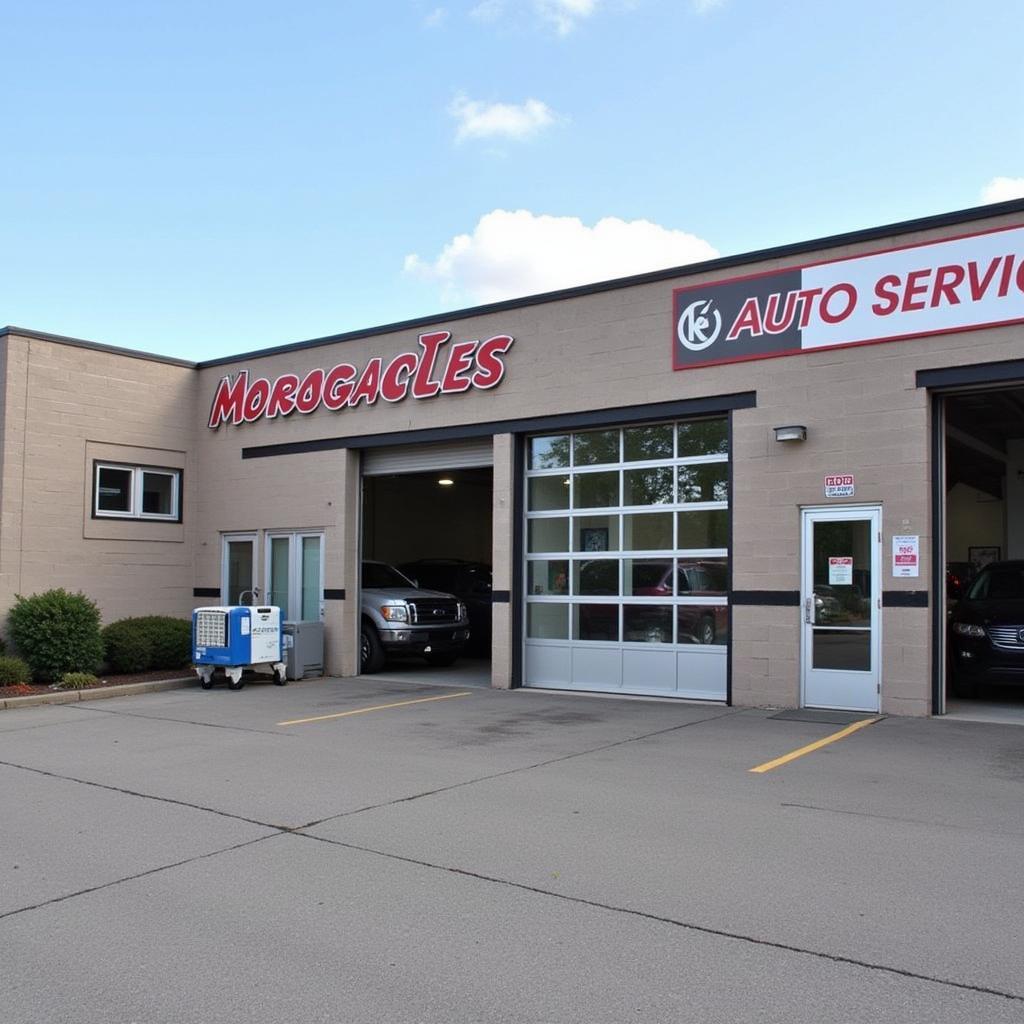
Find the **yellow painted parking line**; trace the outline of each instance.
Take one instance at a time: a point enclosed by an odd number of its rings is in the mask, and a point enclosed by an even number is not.
[[[789,753],[750,769],[749,772],[756,773],[765,773],[844,738],[859,730],[883,720],[881,716],[854,723],[837,732]]]
[[[456,693],[415,699],[374,706],[366,707],[343,712],[319,716],[286,721],[277,723],[281,727],[342,718],[376,711],[450,699],[472,695],[472,691],[465,691]]]

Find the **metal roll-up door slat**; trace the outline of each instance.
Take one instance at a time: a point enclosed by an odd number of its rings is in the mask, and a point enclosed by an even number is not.
[[[363,475],[389,475],[475,467],[490,467],[493,463],[493,445],[491,436],[452,442],[372,448],[363,451],[362,468]]]

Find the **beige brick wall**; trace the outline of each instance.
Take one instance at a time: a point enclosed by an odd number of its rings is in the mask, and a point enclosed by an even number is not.
[[[258,532],[257,584],[265,583],[264,535],[267,530],[322,530],[325,535],[325,588],[346,590],[347,600],[326,602],[328,667],[346,676],[356,670],[358,624],[359,454],[345,450],[242,460],[243,447],[422,430],[623,407],[710,396],[755,390],[758,406],[734,413],[734,586],[740,590],[799,590],[800,508],[823,503],[823,476],[836,471],[855,474],[857,503],[877,503],[882,507],[884,590],[928,589],[931,530],[928,395],[914,386],[916,370],[1021,357],[1021,329],[1008,327],[677,372],[671,371],[670,296],[675,284],[699,285],[696,275],[435,323],[459,341],[508,333],[516,337],[502,385],[488,391],[301,415],[210,431],[206,425],[217,382],[243,369],[268,378],[348,361],[360,368],[372,357],[417,350],[417,329],[400,330],[195,370],[26,336],[4,338],[3,414],[0,432],[0,603],[6,608],[14,594],[61,584],[93,593],[109,618],[141,609],[184,613],[194,604],[191,587],[220,588],[223,533]],[[88,467],[94,452],[150,450],[185,471],[185,524],[116,524],[88,521]],[[794,705],[799,699],[799,615],[794,608],[739,606],[734,609],[733,691],[736,703]],[[928,609],[883,609],[883,709],[918,714],[928,711],[930,679]],[[496,589],[512,589],[512,436],[502,433],[495,441],[493,557]],[[703,276],[709,281],[946,237],[957,232],[947,228],[848,245],[788,259],[764,260]],[[887,555],[894,533],[918,534],[923,545],[920,579],[892,580]],[[511,607],[494,609],[494,684],[508,685],[512,651]],[[795,447],[775,443],[771,428],[794,421],[808,426],[808,441]],[[1014,222],[1006,217],[970,225],[972,231]]]
[[[190,511],[196,465],[191,453],[195,435],[195,370],[187,367],[25,336],[9,335],[1,339],[5,363],[3,405],[3,459],[0,474],[0,619],[4,620],[16,593],[27,595],[57,586],[83,591],[99,603],[105,621],[146,612],[187,616],[191,606],[192,574]],[[184,470],[185,524],[91,520],[92,457],[179,467]]]
[[[914,386],[917,369],[1021,357],[1020,330],[1001,328],[678,372],[671,372],[670,319],[672,286],[699,284],[700,276],[608,291],[448,322],[441,316],[433,327],[450,330],[455,341],[509,333],[516,337],[502,385],[492,390],[314,414],[207,431],[205,423],[218,379],[243,369],[267,378],[347,361],[361,368],[372,356],[390,357],[416,348],[417,329],[403,330],[203,369],[199,375],[201,477],[230,483],[237,496],[205,497],[199,509],[200,548],[217,544],[218,530],[284,524],[281,517],[319,519],[327,501],[354,503],[355,485],[343,486],[338,454],[300,455],[242,463],[240,448],[313,439],[387,433],[653,403],[756,390],[758,407],[735,413],[734,586],[742,590],[799,590],[800,507],[823,504],[823,476],[846,471],[856,476],[856,502],[882,505],[884,590],[928,589],[931,515],[928,395]],[[736,704],[794,706],[799,700],[799,610],[742,606],[734,609],[733,691]],[[930,696],[929,609],[883,609],[883,710],[927,714]],[[944,229],[849,245],[797,258],[757,262],[706,276],[713,280],[945,237],[956,232]],[[889,576],[887,556],[893,533],[919,534],[923,554],[920,580],[894,580]],[[494,511],[495,588],[510,589],[511,532],[510,511],[496,504]],[[506,686],[511,662],[511,609],[495,609],[494,683]],[[495,496],[511,495],[511,442],[499,438],[495,450]],[[773,441],[772,427],[794,421],[807,425],[810,437],[803,445],[785,446]],[[342,575],[350,578],[358,531],[346,536]],[[1012,221],[1005,218],[970,226],[976,231]],[[286,505],[266,496],[276,490],[291,497]],[[328,534],[328,553],[338,543]]]

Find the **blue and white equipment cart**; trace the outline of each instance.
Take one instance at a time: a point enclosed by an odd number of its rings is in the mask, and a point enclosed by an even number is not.
[[[193,656],[196,671],[204,689],[212,688],[214,673],[219,669],[224,672],[230,689],[237,690],[243,687],[243,671],[248,670],[272,675],[277,685],[286,685],[286,666],[283,658],[280,607],[250,605],[206,607],[193,610],[192,622]]]

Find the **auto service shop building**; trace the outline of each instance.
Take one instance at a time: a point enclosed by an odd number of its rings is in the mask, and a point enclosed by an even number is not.
[[[401,563],[423,558],[465,558],[494,566],[490,678],[495,687],[524,686],[709,700],[752,706],[844,708],[918,715],[943,712],[945,697],[945,569],[947,564],[1024,555],[1024,202],[1012,202],[196,364],[10,327],[1,331],[3,396],[0,496],[0,613],[21,595],[56,586],[82,590],[99,602],[106,621],[140,612],[186,615],[197,605],[235,602],[251,587],[291,619],[323,619],[329,674],[359,674],[361,557]]]

